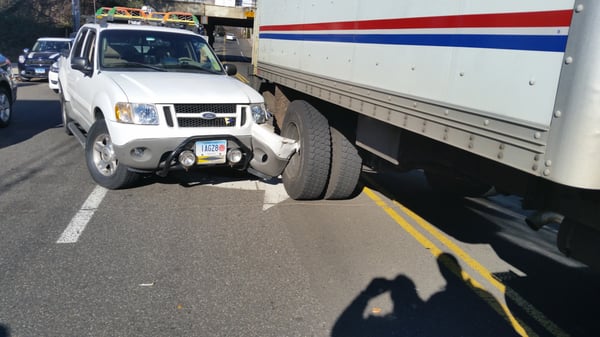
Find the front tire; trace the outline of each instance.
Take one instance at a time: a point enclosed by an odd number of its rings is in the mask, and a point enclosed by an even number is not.
[[[314,200],[322,197],[328,180],[331,157],[331,145],[328,121],[322,114],[306,101],[298,100],[290,103],[282,124],[282,136],[299,141],[300,147],[297,153],[292,156],[282,175],[282,179],[287,193],[294,200]]]
[[[3,128],[9,125],[12,114],[12,102],[9,90],[3,87],[0,90],[0,128]]]
[[[99,185],[109,189],[119,189],[129,187],[138,180],[140,174],[129,171],[125,165],[119,164],[119,161],[114,151],[110,135],[107,128],[106,123],[102,118],[95,122],[90,129],[86,141],[85,152],[86,162],[89,171],[92,177]]]

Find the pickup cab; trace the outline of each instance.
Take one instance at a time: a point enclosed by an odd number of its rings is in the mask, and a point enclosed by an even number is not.
[[[264,179],[279,176],[298,147],[297,141],[277,135],[269,122],[270,115],[265,108],[263,97],[250,87],[233,77],[237,71],[235,65],[223,65],[203,37],[189,30],[140,24],[120,24],[103,22],[86,24],[79,30],[68,56],[60,62],[59,81],[63,123],[67,134],[76,136],[84,148],[87,165],[92,178],[100,185],[110,189],[130,187],[141,175],[151,173],[166,176],[170,170],[223,166],[246,171]]]

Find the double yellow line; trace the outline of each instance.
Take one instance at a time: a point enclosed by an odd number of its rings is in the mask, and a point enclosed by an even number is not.
[[[369,188],[365,187],[363,192],[371,199],[408,233],[413,237],[437,259],[444,252],[417,229],[408,222],[406,218],[413,220],[423,230],[440,242],[458,258],[463,261],[471,268],[480,275],[495,288],[518,305],[531,317],[553,335],[557,337],[568,337],[569,335],[557,326],[516,292],[493,277],[490,271],[473,258],[425,220],[398,202],[393,200],[391,204],[401,210],[402,215]],[[496,299],[485,290],[484,286],[463,270],[458,271],[442,260],[443,264],[456,274],[473,290],[500,315],[508,321],[516,332],[521,336],[538,336],[533,330],[514,316],[506,305]]]
[[[237,79],[246,84],[248,84],[250,83],[248,79],[246,77],[239,73],[238,72],[235,76]],[[224,43],[223,46],[223,55],[224,55],[228,54],[226,52],[227,48],[226,47],[226,43]]]
[[[238,72],[235,76],[237,79],[244,83],[249,84],[249,80],[241,74],[239,73]]]

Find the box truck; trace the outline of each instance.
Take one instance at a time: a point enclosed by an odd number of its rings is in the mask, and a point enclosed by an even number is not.
[[[597,269],[600,264],[600,22],[600,2],[591,0],[457,0],[377,0],[260,0],[257,4],[254,32],[253,69],[255,88],[260,91],[281,135],[298,141],[299,146],[281,176],[288,194],[295,199],[343,199],[355,195],[362,165],[399,170],[422,170],[433,189],[467,195],[480,195],[493,188],[496,192],[521,196],[523,208],[536,211],[526,219],[530,226],[538,229],[551,222],[560,223],[557,244],[562,252]]]

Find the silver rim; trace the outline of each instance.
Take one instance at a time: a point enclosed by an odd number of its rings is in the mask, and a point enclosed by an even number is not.
[[[93,149],[93,162],[98,171],[103,175],[108,177],[113,175],[117,168],[118,163],[114,152],[113,145],[108,134],[102,134],[95,138]]]
[[[7,122],[10,116],[10,103],[7,95],[1,92],[0,93],[0,118],[3,122]]]

